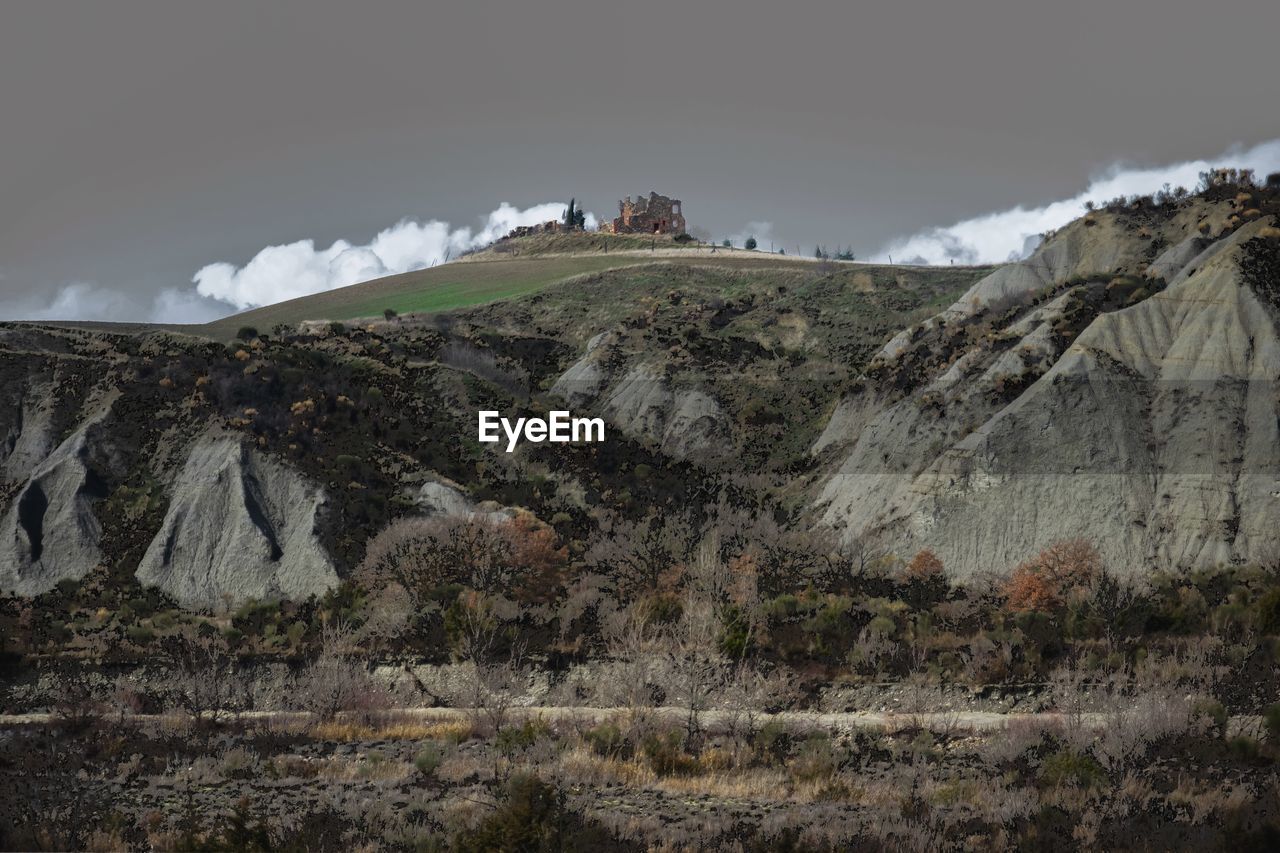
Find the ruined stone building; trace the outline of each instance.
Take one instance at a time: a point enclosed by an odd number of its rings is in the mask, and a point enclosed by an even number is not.
[[[617,233],[683,234],[686,230],[686,223],[682,211],[681,201],[651,192],[647,198],[638,195],[634,202],[630,196],[619,202],[620,215],[602,229]]]

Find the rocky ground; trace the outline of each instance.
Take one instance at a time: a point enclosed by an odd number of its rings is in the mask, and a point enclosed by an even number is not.
[[[1176,847],[1214,849],[1235,837],[1255,846],[1276,831],[1277,772],[1258,721],[1223,727],[1191,717],[1151,739],[1115,718],[1050,715],[1006,718],[994,729],[982,715],[896,717],[888,730],[871,717],[817,716],[762,717],[731,730],[721,715],[703,715],[691,737],[677,714],[636,712],[512,714],[487,734],[479,715],[462,713],[386,714],[368,722],[254,718],[199,724],[173,717],[0,722],[0,773],[7,791],[5,848],[68,847],[173,849],[185,845],[260,844],[252,849],[469,849],[467,836],[508,810],[517,781],[531,775],[555,788],[554,809],[622,847],[677,849],[838,849],[848,844],[919,849],[1004,849],[1029,843],[1144,850],[1182,839]],[[1196,767],[1195,779],[1167,774]],[[1264,743],[1250,752],[1238,743]]]

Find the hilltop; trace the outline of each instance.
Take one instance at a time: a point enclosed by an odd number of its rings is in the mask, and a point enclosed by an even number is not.
[[[395,275],[247,311],[207,325],[188,327],[184,330],[225,340],[246,324],[265,330],[281,324],[295,325],[304,320],[347,320],[382,316],[388,308],[401,314],[438,312],[526,295],[582,275],[660,260],[695,266],[707,263],[745,268],[792,268],[805,265],[805,260],[767,253],[683,244],[665,236],[651,237],[584,233],[538,235],[505,240],[452,262],[427,269]]]

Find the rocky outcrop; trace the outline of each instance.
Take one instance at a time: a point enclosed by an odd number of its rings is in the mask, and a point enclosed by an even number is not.
[[[459,488],[454,484],[435,479],[430,479],[415,490],[411,491],[409,496],[420,512],[427,516],[438,516],[450,518],[474,518],[496,521],[504,520],[510,517],[511,511],[493,501],[486,501],[476,504]]]
[[[86,575],[101,559],[99,550],[100,526],[93,510],[94,503],[103,497],[101,484],[87,462],[89,434],[97,421],[90,421],[83,425],[36,466],[0,521],[0,589],[22,595],[34,595],[47,591],[63,579],[78,579]]]
[[[1119,221],[1114,214],[1098,213],[1074,221],[1045,241],[1026,259],[1001,266],[977,282],[948,309],[923,323],[923,328],[934,328],[941,322],[962,321],[994,306],[1026,300],[1035,294],[1073,279],[1149,271],[1149,275],[1170,280],[1175,272],[1185,269],[1209,241],[1198,234],[1186,234],[1197,217],[1187,213],[1157,227],[1158,233],[1132,230]],[[895,358],[905,351],[922,326],[903,329],[880,350],[878,358]],[[1175,244],[1153,261],[1148,257],[1155,239]],[[1210,209],[1202,213],[1218,222],[1222,217],[1222,210]]]
[[[718,454],[731,447],[730,425],[727,417],[717,402],[707,394],[697,389],[674,389],[658,369],[645,365],[638,365],[626,373],[610,390],[603,406],[611,421],[628,434],[647,438],[657,443],[664,453],[679,458],[701,453]]]
[[[30,381],[15,384],[4,399],[3,433],[0,437],[0,480],[15,482],[25,481],[39,464],[49,456],[54,446],[52,401],[55,389],[49,384],[37,384]]]
[[[317,534],[318,515],[326,499],[322,489],[287,466],[241,444],[240,439],[229,436],[206,436],[195,443],[173,484],[169,506],[162,525],[139,564],[136,577],[144,584],[158,587],[187,607],[218,608],[249,599],[281,598],[300,599],[323,593],[337,583],[337,573]]]
[[[603,332],[596,335],[589,340],[583,356],[559,377],[549,390],[551,394],[561,397],[572,405],[590,402],[598,396],[606,380],[606,363],[614,335],[608,332]]]
[[[679,458],[700,454],[720,454],[732,446],[730,421],[718,402],[706,392],[695,388],[674,388],[661,369],[648,364],[637,364],[616,376],[610,365],[613,333],[601,333],[591,339],[583,356],[557,379],[549,390],[572,405],[583,406],[598,402],[610,421],[626,434],[651,440],[666,454]]]
[[[1206,237],[1197,234],[1186,238],[1162,252],[1149,266],[1147,271],[1148,277],[1172,280],[1192,263],[1213,241]]]

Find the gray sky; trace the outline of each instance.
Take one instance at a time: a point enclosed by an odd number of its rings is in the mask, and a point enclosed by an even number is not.
[[[1273,0],[1222,2],[910,3],[694,2],[461,4],[299,3],[9,3],[0,12],[0,318],[28,313],[70,282],[87,282],[146,304],[162,287],[186,287],[197,269],[219,260],[242,266],[263,247],[311,237],[323,246],[342,236],[360,244],[405,216],[469,225],[504,201],[522,207],[575,195],[593,212],[611,217],[619,197],[652,189],[683,198],[689,222],[718,236],[742,232],[748,221],[767,221],[785,244],[851,244],[863,256],[894,238],[982,213],[1074,196],[1101,170],[1114,163],[1161,164],[1218,155],[1233,144],[1252,145],[1277,137],[1274,55],[1280,8]]]

